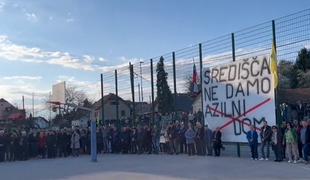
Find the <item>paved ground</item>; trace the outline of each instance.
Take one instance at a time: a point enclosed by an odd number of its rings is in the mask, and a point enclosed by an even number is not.
[[[185,155],[129,155],[99,155],[97,163],[92,163],[89,156],[83,156],[76,158],[71,157],[67,158],[47,160],[49,159],[39,160],[33,160],[24,162],[0,163],[0,179],[7,180],[229,180],[283,180],[310,180],[310,165],[298,164],[278,163],[271,161],[252,161],[247,158],[239,158],[230,156],[226,157],[189,157]]]

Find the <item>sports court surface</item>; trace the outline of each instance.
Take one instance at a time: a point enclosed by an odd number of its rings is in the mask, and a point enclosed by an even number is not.
[[[310,165],[299,164],[277,163],[270,161],[252,161],[248,159],[228,156],[218,157],[189,157],[185,155],[121,155],[99,155],[97,163],[92,163],[89,156],[83,156],[76,158],[72,157],[57,159],[32,160],[24,162],[0,163],[0,177],[4,180],[229,180],[235,179],[238,180],[284,180],[288,179],[293,180],[310,180]]]

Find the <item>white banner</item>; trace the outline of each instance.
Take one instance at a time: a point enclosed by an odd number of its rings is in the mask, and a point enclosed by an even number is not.
[[[220,127],[222,134],[222,140],[226,142],[247,142],[246,135],[250,125],[254,125],[259,133],[265,119],[269,125],[276,125],[274,91],[272,76],[269,64],[269,55],[266,55],[219,65],[215,67],[203,69],[202,80],[202,90],[204,113],[205,122],[213,131],[216,127]]]

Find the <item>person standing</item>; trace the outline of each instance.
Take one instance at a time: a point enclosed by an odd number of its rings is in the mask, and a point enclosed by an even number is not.
[[[20,141],[20,160],[22,161],[24,161],[28,160],[28,152],[29,146],[28,142],[29,143],[26,131],[22,131]]]
[[[205,150],[204,139],[205,141],[204,136],[204,127],[200,124],[202,123],[198,122],[196,124],[197,128],[196,137],[196,144],[197,154],[198,156],[202,156],[205,155]]]
[[[221,141],[222,134],[219,127],[217,127],[215,131],[213,133],[213,148],[215,153],[215,157],[219,157],[220,155],[220,153],[222,145],[222,139]]]
[[[152,142],[154,149],[154,154],[159,154],[159,138],[160,134],[159,136],[159,131],[156,125],[154,125],[152,129],[152,134],[151,132],[152,136]]]
[[[74,130],[73,134],[72,132],[71,141],[71,145],[72,153],[73,157],[78,156],[79,156],[80,142],[80,136],[77,130]]]
[[[262,158],[259,160],[264,160],[268,161],[270,156],[270,143],[271,139],[272,131],[271,127],[268,125],[267,121],[264,121],[263,124],[263,128],[262,126],[260,135],[261,141],[261,152]],[[265,154],[265,147],[267,151],[266,153],[268,154]]]
[[[6,147],[5,144],[6,140],[4,134],[4,130],[0,130],[0,162],[4,162],[5,160],[5,151]]]
[[[204,134],[205,132],[204,139],[207,152],[207,156],[212,156],[213,152],[212,148],[213,134],[212,130],[209,129],[208,125],[205,125],[205,129]]]
[[[251,159],[254,160],[258,160],[258,134],[253,125],[252,126],[251,124],[250,129],[247,133],[246,139],[247,137],[249,148],[250,146],[251,154]]]
[[[297,163],[298,153],[297,154],[298,148],[297,140],[298,142],[297,136],[297,132],[295,128],[294,129],[290,123],[287,123],[287,127],[284,133],[285,142],[286,146],[286,150],[288,155],[289,160],[288,163],[294,162],[293,163]],[[294,160],[294,161],[292,159],[292,154],[293,152]],[[284,152],[285,154],[285,151]]]
[[[282,155],[284,147],[283,134],[282,136],[281,131],[278,130],[277,126],[273,126],[272,129],[271,142],[275,156],[275,160],[273,161],[278,162],[282,162],[283,160],[283,155]]]
[[[188,156],[193,156],[195,154],[195,150],[194,146],[195,144],[195,140],[196,134],[192,127],[190,126],[186,132],[185,131],[185,135],[187,147]]]
[[[309,160],[308,153],[309,155],[310,141],[310,126],[307,121],[302,121],[302,124],[303,128],[301,130],[300,134],[300,138],[301,140],[303,153],[304,161],[305,164],[308,164]]]

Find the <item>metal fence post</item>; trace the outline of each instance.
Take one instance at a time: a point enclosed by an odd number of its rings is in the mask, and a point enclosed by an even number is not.
[[[278,100],[278,86],[274,91],[276,112],[275,111],[276,115],[276,121],[279,128],[281,127],[282,123],[280,112]],[[276,37],[276,33],[275,20],[272,20],[272,39],[275,49],[276,53],[277,52]]]
[[[177,119],[177,112],[176,103],[177,99],[176,101],[177,96],[176,81],[176,71],[175,56],[175,52],[172,52],[173,68],[173,74],[174,90],[174,114],[173,118],[174,116],[173,120],[176,121]]]
[[[104,116],[104,85],[103,78],[103,74],[101,74],[101,118],[102,124],[106,125],[106,122]]]
[[[235,42],[234,33],[231,34],[232,49],[232,58],[233,62],[236,60],[235,55]],[[240,144],[240,142],[237,142],[237,153],[238,157],[241,157]]]
[[[202,112],[204,112],[203,108],[204,110],[203,103],[203,94],[202,83],[202,79],[203,63],[202,47],[202,45],[200,42],[199,47],[199,54],[200,70],[200,78],[201,90],[200,94],[201,92],[201,107],[202,117],[199,113],[199,117],[200,115],[202,119],[201,120],[204,127],[205,125],[204,113]]]
[[[118,93],[118,76],[117,78],[118,74],[117,76],[117,71],[115,68],[115,93],[116,97],[115,101],[116,105],[116,119],[118,122],[119,118],[119,105],[118,98],[119,100]]]
[[[135,123],[135,117],[136,119],[135,114],[135,97],[134,82],[134,76],[133,65],[130,63],[129,62],[130,74],[131,89],[132,97],[132,125],[136,124]]]
[[[150,66],[151,70],[150,68],[151,76],[151,102],[152,114],[153,126],[155,123],[155,111],[154,113],[155,108],[154,105],[155,107],[154,98],[154,84],[153,69],[153,59],[150,59]]]

